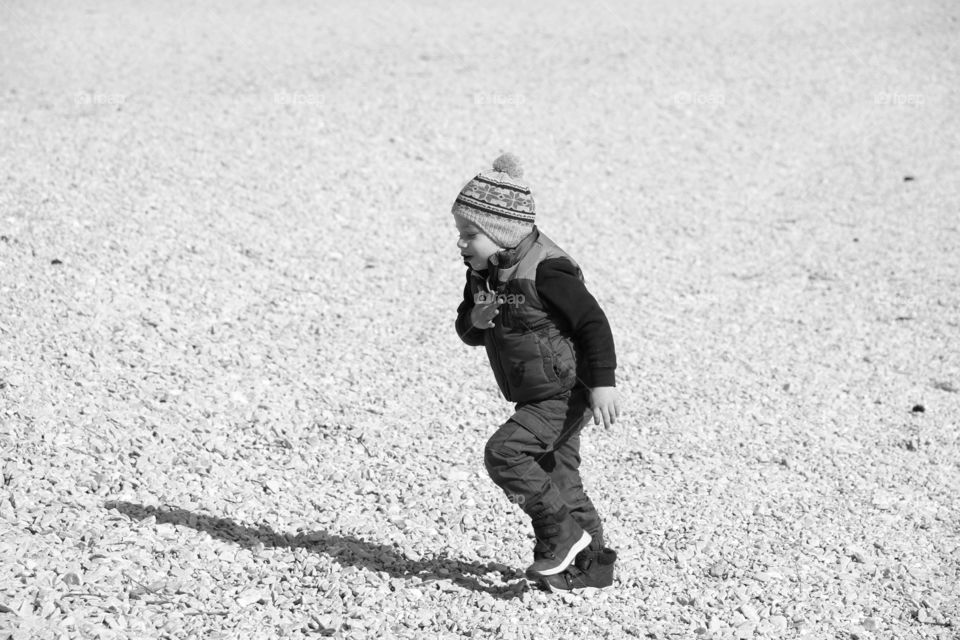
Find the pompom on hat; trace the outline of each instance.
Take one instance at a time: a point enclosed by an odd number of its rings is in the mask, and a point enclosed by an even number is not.
[[[510,249],[516,246],[533,230],[535,218],[535,204],[528,185],[522,180],[523,170],[518,158],[511,153],[505,153],[494,160],[491,171],[482,171],[465,185],[456,199],[452,209],[453,214],[474,224],[499,246]]]

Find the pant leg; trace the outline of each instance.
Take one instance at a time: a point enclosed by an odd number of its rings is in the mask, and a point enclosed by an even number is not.
[[[579,431],[589,413],[589,394],[584,390],[577,390],[532,403],[518,404],[515,414],[493,434],[485,448],[485,464],[490,477],[507,495],[508,499],[518,504],[531,516],[542,511],[555,512],[564,506],[579,510],[593,529],[599,531],[599,519],[588,498],[583,494],[579,474]],[[558,448],[564,451],[561,459],[557,454]],[[568,498],[574,501],[566,505]],[[577,436],[571,445],[570,439]]]
[[[592,535],[591,548],[598,549],[604,545],[601,519],[594,505],[584,490],[579,470],[581,460],[580,451],[580,429],[557,445],[553,452],[554,465],[549,474],[553,484],[557,489],[562,500],[567,506],[571,515],[583,529]]]
[[[530,431],[511,418],[498,428],[485,445],[484,460],[487,471],[494,483],[503,490],[509,500],[521,506],[526,513],[531,505],[541,504],[551,511],[559,510],[563,505],[563,500],[549,473],[541,466],[542,462],[553,457],[549,446]]]

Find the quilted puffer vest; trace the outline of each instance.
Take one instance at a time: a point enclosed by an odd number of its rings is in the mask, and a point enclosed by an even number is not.
[[[533,232],[514,249],[498,253],[492,259],[486,280],[476,272],[471,272],[471,288],[475,301],[497,297],[501,302],[494,327],[484,332],[486,352],[500,389],[508,401],[520,403],[544,399],[573,388],[577,382],[578,360],[569,327],[560,325],[562,319],[549,317],[545,305],[536,288],[537,267],[544,260],[563,257],[573,264],[582,282],[583,278],[576,262],[552,241],[535,228]]]

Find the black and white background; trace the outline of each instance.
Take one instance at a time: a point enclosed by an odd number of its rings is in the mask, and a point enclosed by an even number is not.
[[[960,621],[960,444],[960,122],[960,6],[946,0],[725,0],[476,3],[402,0],[236,2],[4,1],[0,12],[0,638],[455,638],[954,638]],[[464,277],[449,206],[462,184],[504,150],[520,156],[537,200],[539,226],[577,259],[614,329],[625,418],[611,431],[588,427],[583,446],[585,480],[620,559],[614,588],[559,597],[530,588],[521,575],[532,548],[528,522],[484,475],[481,446],[508,414],[481,351],[462,346],[452,327]]]

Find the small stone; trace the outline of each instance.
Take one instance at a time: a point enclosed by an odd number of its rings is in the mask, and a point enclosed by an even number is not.
[[[82,582],[80,576],[74,572],[68,572],[62,576],[62,580],[65,584],[73,586],[79,586]]]
[[[926,624],[941,624],[943,621],[943,617],[936,608],[927,606],[928,607],[921,607],[918,611],[917,619]]]
[[[736,637],[741,639],[750,638],[753,636],[756,626],[756,624],[752,621],[748,620],[736,626],[735,633]]]
[[[958,389],[956,385],[948,381],[936,381],[933,385],[936,389],[952,393],[957,393],[960,389]]]
[[[924,413],[925,409],[924,405],[920,404],[916,404],[912,407],[911,412],[916,413]]]
[[[238,595],[237,600],[238,605],[242,607],[246,607],[262,600],[266,600],[266,596],[261,590],[255,589],[249,589]]]
[[[872,617],[867,617],[862,621],[861,626],[866,630],[872,632],[876,632],[879,626],[876,618]]]
[[[846,551],[848,556],[856,562],[862,564],[866,562],[866,555],[864,551],[858,547],[854,546],[848,546]]]
[[[162,630],[171,635],[176,635],[179,630],[182,629],[184,622],[181,620],[174,619],[167,622],[162,628]]]
[[[470,475],[468,471],[461,469],[454,468],[447,471],[446,475],[446,479],[453,482],[460,481],[464,481],[469,479]]]
[[[745,604],[740,606],[740,611],[747,620],[755,623],[759,622],[760,618],[759,614],[753,606],[749,604]]]
[[[769,618],[769,622],[773,629],[775,631],[779,633],[785,630],[787,626],[787,621],[785,617],[778,615],[774,615]]]
[[[265,481],[263,486],[265,491],[272,494],[279,494],[281,491],[281,486],[279,482],[275,479],[269,479]]]

